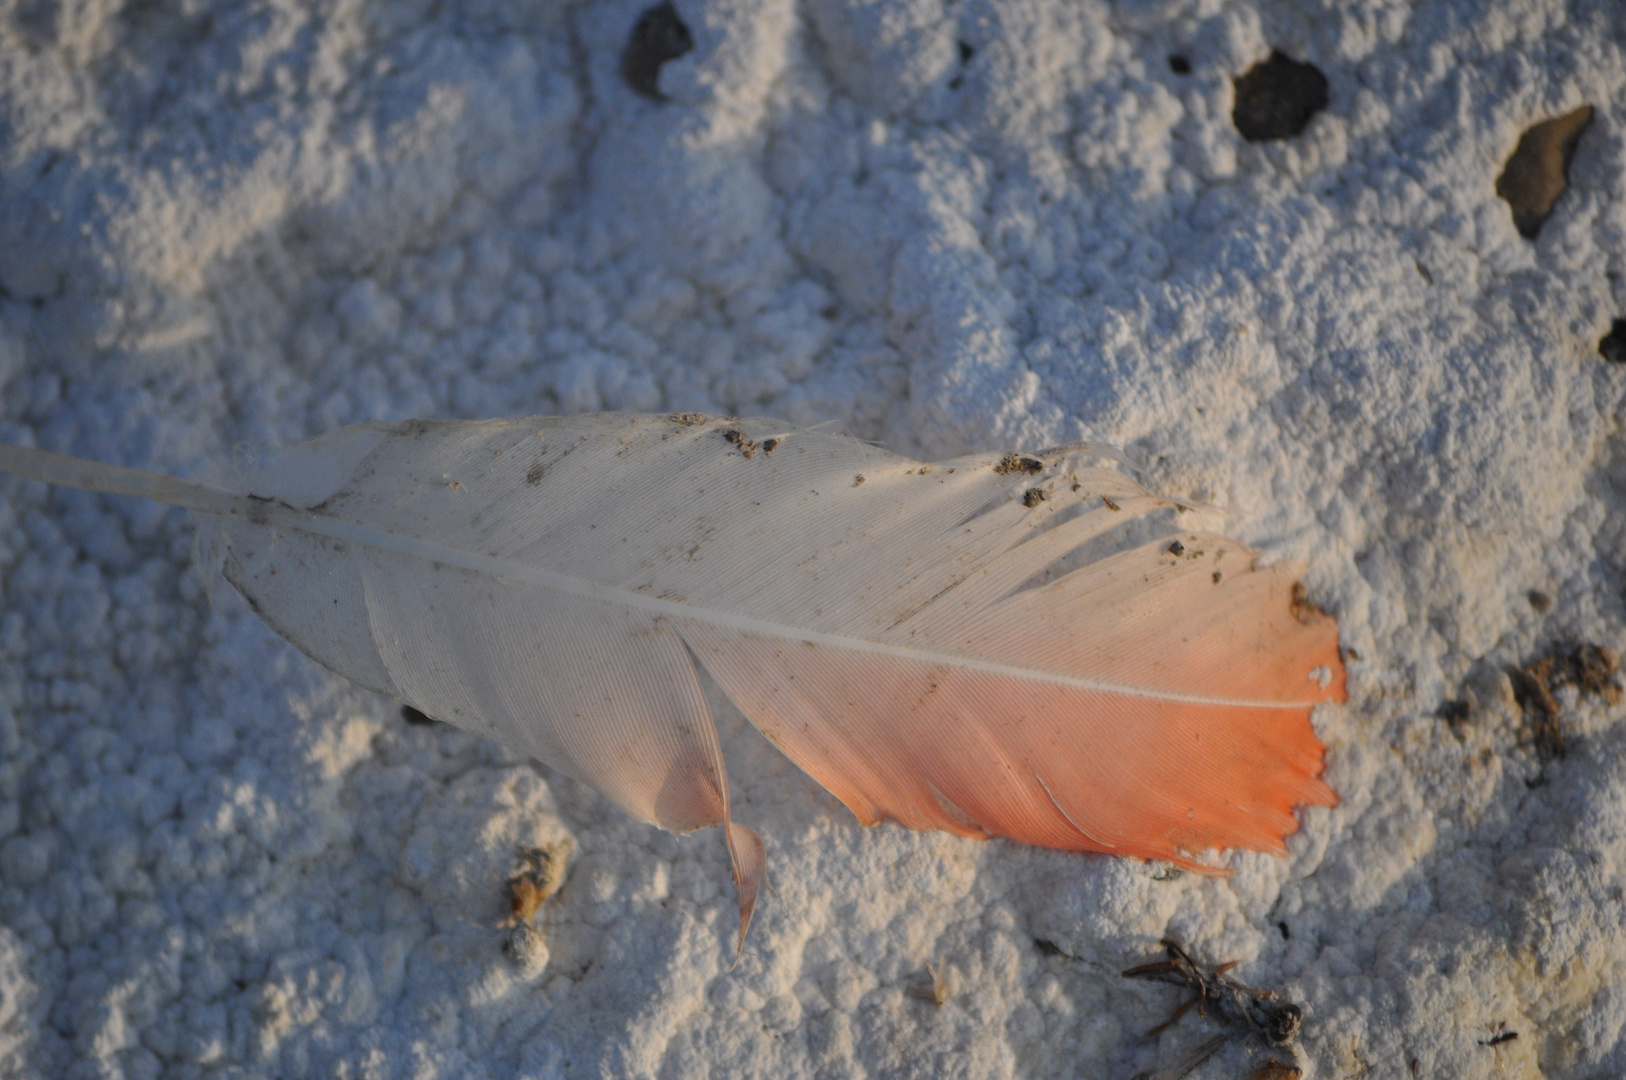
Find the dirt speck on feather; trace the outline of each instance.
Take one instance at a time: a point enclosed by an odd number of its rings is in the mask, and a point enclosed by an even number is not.
[[[759,445],[753,441],[746,439],[742,432],[737,429],[728,429],[722,432],[724,439],[737,448],[743,458],[749,460],[753,458]]]
[[[995,474],[1006,475],[1021,473],[1032,475],[1042,471],[1044,467],[1043,462],[1031,456],[1008,453],[1001,458],[994,468]]]

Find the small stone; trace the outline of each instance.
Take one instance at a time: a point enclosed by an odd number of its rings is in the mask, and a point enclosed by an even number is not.
[[[1276,50],[1270,56],[1234,80],[1235,96],[1232,118],[1239,133],[1248,141],[1268,141],[1285,139],[1298,135],[1307,125],[1312,117],[1328,105],[1328,83],[1324,75],[1312,64],[1296,61]]]
[[[693,36],[669,0],[663,2],[645,10],[633,26],[622,54],[621,72],[629,87],[639,94],[656,101],[668,100],[658,85],[659,71],[664,64],[689,52],[694,46]]]
[[[1610,331],[1599,341],[1598,352],[1605,361],[1616,364],[1626,364],[1626,317],[1613,320]]]
[[[1528,240],[1536,237],[1568,184],[1568,170],[1580,136],[1589,124],[1595,110],[1587,104],[1569,113],[1540,122],[1525,131],[1495,185],[1496,193],[1509,203],[1517,231]]]

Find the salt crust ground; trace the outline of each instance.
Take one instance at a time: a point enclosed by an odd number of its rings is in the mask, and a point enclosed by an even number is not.
[[[1306,1006],[1302,1064],[1319,1076],[1607,1076],[1626,1074],[1626,732],[1621,709],[1563,699],[1570,754],[1543,767],[1529,748],[1504,670],[1567,641],[1622,645],[1626,512],[1625,369],[1601,362],[1595,343],[1626,306],[1626,9],[1614,3],[1147,0],[674,0],[696,48],[661,71],[664,105],[633,95],[618,72],[621,47],[644,2],[354,0],[139,4],[39,1],[0,8],[0,438],[200,476],[244,446],[279,445],[361,418],[705,407],[822,420],[925,454],[1107,438],[1149,460],[1154,484],[1231,506],[1233,528],[1275,558],[1298,556],[1354,651],[1350,707],[1318,716],[1343,806],[1309,814],[1289,858],[1233,857],[1228,880],[1171,879],[1155,866],[859,827],[729,711],[722,713],[739,816],[764,832],[775,887],[732,974],[724,852],[715,834],[676,838],[625,821],[589,791],[449,730],[419,728],[313,667],[227,598],[209,603],[184,514],[9,482],[0,487],[0,1074],[23,1076],[1123,1077],[1170,1061],[1206,1031],[1194,1018],[1148,1040],[1179,996],[1117,977],[1167,933]],[[1587,102],[1598,108],[1555,214],[1534,243],[1518,236],[1492,182],[1526,126]],[[1231,79],[1276,47],[1325,71],[1332,103],[1296,140],[1251,146],[1230,126]],[[518,846],[571,837],[580,854],[540,921],[547,948],[505,955],[501,888]],[[908,994],[931,961],[947,969],[953,996],[941,1008]],[[1237,1043],[1195,1075],[1238,1077],[1260,1054]],[[1458,735],[1433,713],[1465,693],[1474,707]]]

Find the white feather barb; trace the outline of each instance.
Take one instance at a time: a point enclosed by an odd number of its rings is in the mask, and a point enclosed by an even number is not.
[[[766,869],[761,837],[731,819],[722,755],[698,679],[696,658],[757,727],[868,824],[883,820],[1062,848],[1162,858],[1206,870],[1190,856],[1214,846],[1281,851],[1297,804],[1333,805],[1309,715],[1316,704],[1344,699],[1335,623],[1300,600],[1291,566],[1255,567],[1251,553],[1220,536],[1175,532],[1125,547],[1124,526],[1171,506],[1117,471],[1082,467],[1099,446],[917,463],[840,434],[708,416],[596,415],[495,420],[358,424],[275,454],[227,490],[30,449],[0,445],[0,472],[185,506],[216,520],[225,576],[271,627],[334,672],[578,776],[636,818],[678,831],[724,824],[739,897],[741,943]]]

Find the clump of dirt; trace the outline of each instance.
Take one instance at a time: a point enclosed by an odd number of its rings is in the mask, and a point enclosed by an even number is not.
[[[557,892],[563,882],[568,863],[568,857],[574,846],[570,840],[561,843],[538,848],[528,848],[521,851],[520,866],[507,882],[512,922],[515,926],[528,923],[546,901]]]
[[[1007,453],[994,467],[995,473],[999,475],[1009,475],[1019,473],[1031,475],[1039,473],[1044,467],[1043,462],[1034,457],[1012,453]]]
[[[757,443],[746,438],[743,433],[736,429],[729,429],[722,432],[724,439],[737,448],[743,457],[748,460],[754,458],[758,447]]]
[[[1565,686],[1574,686],[1582,696],[1598,696],[1612,706],[1621,702],[1623,691],[1618,679],[1619,657],[1615,651],[1596,644],[1587,643],[1560,650],[1509,672],[1515,698],[1523,713],[1539,758],[1545,762],[1564,755],[1565,746],[1556,691]]]

